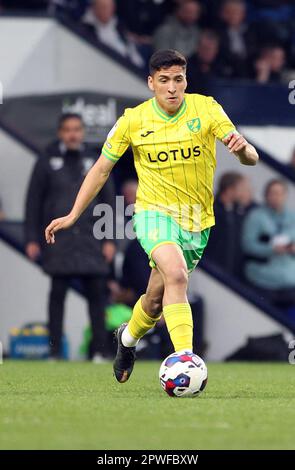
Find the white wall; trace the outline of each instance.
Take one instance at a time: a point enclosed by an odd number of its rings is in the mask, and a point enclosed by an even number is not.
[[[145,82],[121,66],[105,55],[83,41],[51,19],[13,18],[0,18],[0,62],[6,66],[1,68],[1,75],[0,80],[3,84],[4,98],[12,96],[32,94],[46,94],[58,92],[84,90],[110,93],[132,97],[150,97],[150,93],[147,88]]]
[[[107,56],[82,41],[73,34],[61,27],[58,27],[57,35],[59,59],[58,64],[57,91],[67,90],[68,91],[80,89],[91,91],[96,91],[129,97],[134,97],[151,98],[151,93],[148,89],[146,82],[115,62]]]
[[[0,307],[0,340],[3,344],[5,351],[8,346],[9,329],[13,327],[21,327],[24,323],[36,321],[41,321],[46,322],[47,310],[47,297],[49,289],[49,278],[36,266],[0,240],[0,274],[1,284]],[[82,339],[83,330],[88,323],[86,304],[83,298],[72,290],[68,294],[66,302],[65,321],[65,331],[68,337],[70,345],[70,354],[72,359],[78,358],[78,349],[81,343]]]
[[[223,173],[229,171],[236,171],[248,176],[252,184],[255,196],[258,202],[263,202],[263,193],[265,185],[270,179],[280,177],[280,175],[262,161],[259,161],[256,166],[249,166],[241,165],[239,161],[236,157],[229,153],[225,146],[219,142],[217,144],[217,167],[215,177],[215,189],[217,188],[218,180]],[[288,206],[294,210],[295,210],[295,186],[287,180],[288,190]]]
[[[197,268],[191,275],[190,284],[190,293],[200,293],[204,299],[205,303],[205,340],[208,344],[208,348],[206,351],[206,359],[210,361],[220,361],[245,344],[249,336],[253,337],[264,336],[280,333],[290,335],[289,331],[278,323],[272,320],[258,309],[222,285],[203,271]]]
[[[21,84],[24,89],[30,84],[23,82],[22,72],[24,63],[31,63],[31,56],[33,51],[39,47],[40,41],[49,34],[51,34],[54,23],[50,20],[13,18],[6,18],[0,18],[0,51],[1,75],[0,79],[3,85],[5,95],[13,93],[13,87],[11,84],[17,80]],[[31,72],[31,78],[35,80],[36,66],[34,66]],[[49,73],[49,63],[43,72]],[[37,75],[40,76],[40,68]],[[47,42],[50,44],[50,40]]]
[[[288,164],[290,160],[292,151],[295,147],[294,127],[268,126],[241,126],[241,132],[255,144],[275,159],[284,164]]]
[[[0,128],[0,198],[2,202],[4,211],[8,220],[23,220],[24,216],[24,209],[27,187],[35,159],[34,155],[25,147],[16,141],[3,131]]]

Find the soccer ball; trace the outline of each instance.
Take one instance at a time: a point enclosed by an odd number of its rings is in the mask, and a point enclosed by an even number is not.
[[[161,363],[159,374],[160,382],[162,387],[167,394],[172,397],[195,397],[205,388],[207,381],[207,368],[203,360],[198,356],[190,351],[180,351],[170,355]]]

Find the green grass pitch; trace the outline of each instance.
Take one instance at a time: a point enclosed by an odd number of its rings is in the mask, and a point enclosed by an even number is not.
[[[200,397],[191,399],[170,398],[160,388],[158,377],[159,362],[138,362],[130,381],[125,384],[117,384],[113,378],[111,364],[25,362],[6,361],[0,368],[0,449],[7,449],[173,449],[177,450],[192,449],[294,449],[295,397],[295,366],[287,364],[245,363],[208,364],[209,378],[207,387]]]

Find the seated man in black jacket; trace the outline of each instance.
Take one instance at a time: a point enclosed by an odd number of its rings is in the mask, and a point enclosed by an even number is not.
[[[251,187],[247,178],[240,173],[232,172],[228,172],[223,174],[220,178],[216,197],[215,196],[214,208],[216,224],[212,229],[204,258],[209,260],[216,264],[223,270],[239,278],[243,278],[242,274],[243,268],[243,252],[241,246],[241,235],[242,227],[245,216],[255,205],[252,198],[251,191]]]
[[[84,135],[83,121],[79,115],[69,113],[62,116],[59,123],[58,135],[59,141],[48,148],[45,156],[38,158],[31,179],[28,192],[26,206],[26,252],[30,259],[35,260],[41,255],[41,260],[44,271],[51,276],[51,288],[49,300],[49,321],[51,356],[56,358],[60,357],[65,296],[72,278],[79,278],[88,301],[89,311],[93,333],[92,350],[95,362],[103,361],[105,341],[104,315],[106,291],[106,281],[115,250],[114,242],[96,240],[93,234],[93,207],[101,201],[114,207],[114,193],[112,183],[106,185],[100,194],[87,209],[77,224],[71,230],[62,232],[59,242],[56,246],[52,247],[44,243],[42,235],[47,224],[51,219],[59,216],[65,211],[69,210],[86,173],[96,160],[96,155],[90,152],[83,143]]]

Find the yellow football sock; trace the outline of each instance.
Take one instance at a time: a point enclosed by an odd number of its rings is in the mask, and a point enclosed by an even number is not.
[[[130,333],[135,339],[139,339],[145,335],[149,330],[153,328],[160,319],[161,317],[161,313],[158,317],[154,318],[151,317],[143,310],[141,300],[143,296],[141,296],[135,305],[133,309],[133,313],[131,318],[128,324],[128,329]]]
[[[191,308],[189,303],[180,303],[176,304],[172,304],[168,305],[163,308],[163,313],[171,340],[174,346],[175,351],[188,350],[192,351],[193,331],[193,325]]]

